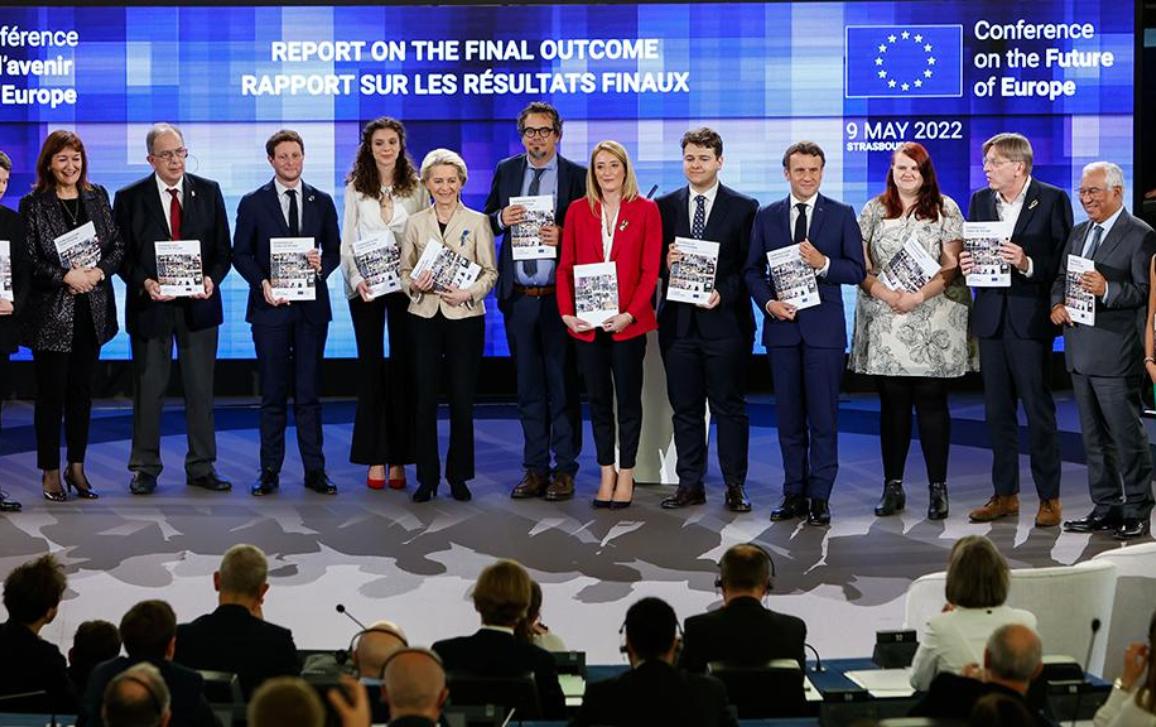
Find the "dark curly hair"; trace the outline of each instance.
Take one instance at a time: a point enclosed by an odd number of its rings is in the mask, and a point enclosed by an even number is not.
[[[419,180],[415,165],[407,150],[405,128],[401,122],[389,117],[379,117],[366,124],[361,133],[361,139],[353,166],[346,178],[346,183],[352,183],[355,191],[375,199],[380,197],[382,185],[391,186],[394,194],[400,196],[407,196],[418,187]],[[387,182],[380,179],[373,155],[372,140],[374,133],[383,129],[393,130],[399,137],[399,152],[394,168],[393,179]]]

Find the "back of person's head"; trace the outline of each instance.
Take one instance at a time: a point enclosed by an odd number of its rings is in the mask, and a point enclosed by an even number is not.
[[[662,599],[654,597],[648,597],[639,600],[630,606],[626,614],[624,625],[626,643],[637,659],[643,661],[662,658],[670,653],[675,643],[678,626],[677,617],[672,607]]]
[[[988,639],[985,652],[985,665],[989,678],[993,677],[1001,681],[1025,685],[1036,677],[1042,669],[1042,644],[1037,634],[1031,629],[1021,624],[1007,624],[996,629]]]
[[[448,695],[445,672],[440,657],[433,651],[421,648],[407,647],[394,652],[386,662],[382,678],[383,696],[389,706],[391,718],[395,719],[406,716],[425,716],[436,721]]]
[[[475,608],[481,617],[483,624],[513,627],[524,617],[529,607],[532,589],[530,576],[520,564],[511,560],[499,560],[482,571],[474,587],[472,595]]]
[[[256,546],[245,544],[237,544],[228,549],[222,559],[217,575],[218,590],[224,593],[253,598],[258,598],[263,595],[267,581],[268,567],[267,559],[263,551]]]
[[[108,727],[161,727],[169,722],[171,701],[169,691],[158,669],[148,662],[141,662],[113,677],[105,688],[102,709],[103,722]]]
[[[1002,605],[1006,600],[1009,588],[1010,576],[1007,562],[990,540],[983,536],[971,535],[962,538],[953,545],[946,574],[945,595],[948,603],[965,608],[990,608]]]
[[[122,617],[119,629],[126,653],[134,659],[162,660],[170,655],[169,650],[176,633],[176,619],[174,611],[167,602],[160,600],[146,600],[136,604]]]
[[[247,719],[249,727],[323,727],[325,723],[325,712],[319,696],[313,688],[301,678],[284,676],[269,679],[254,691],[248,706]]]
[[[521,640],[532,643],[535,635],[535,625],[540,616],[543,597],[540,585],[535,581],[531,579],[531,597],[526,613],[519,621],[515,629],[515,636]]]
[[[384,664],[394,652],[408,644],[405,634],[398,625],[383,619],[372,624],[357,636],[352,656],[353,662],[362,677],[380,678]]]
[[[763,594],[771,588],[771,569],[770,558],[766,551],[757,545],[745,543],[731,546],[719,561],[719,587],[726,591],[754,592]]]
[[[47,554],[18,566],[4,579],[3,602],[11,620],[24,625],[32,624],[42,619],[51,620],[67,586],[67,580],[61,565],[52,554]]]
[[[1014,698],[1006,694],[996,693],[989,693],[978,700],[973,707],[969,717],[969,727],[1020,727],[1033,724],[1033,717],[1023,701]]]
[[[97,664],[115,657],[120,653],[121,641],[117,626],[105,620],[90,620],[80,624],[75,634],[72,646],[69,652],[69,662],[75,673],[75,678],[82,683],[86,681],[88,675]]]

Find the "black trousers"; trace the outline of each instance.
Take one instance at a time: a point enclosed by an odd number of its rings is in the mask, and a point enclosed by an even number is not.
[[[260,415],[260,465],[263,470],[280,472],[285,454],[285,435],[288,419],[288,397],[292,394],[298,446],[305,474],[325,469],[320,394],[323,356],[328,332],[329,322],[312,323],[299,314],[292,322],[280,325],[252,325],[251,329],[257,357],[261,396]]]
[[[34,369],[37,382],[37,392],[34,408],[34,426],[37,442],[37,466],[42,470],[55,470],[60,468],[61,422],[63,418],[68,463],[83,463],[86,454],[91,414],[92,382],[100,350],[90,309],[85,296],[78,296],[75,304],[71,350],[67,352],[33,350]]]
[[[358,370],[357,403],[350,452],[350,462],[363,465],[408,464],[415,462],[414,441],[415,378],[413,365],[414,351],[411,315],[406,311],[410,300],[402,293],[393,293],[366,303],[358,296],[348,300],[358,352]],[[385,361],[384,344],[386,330],[389,343],[389,362]]]
[[[946,482],[948,455],[950,443],[950,417],[948,407],[948,382],[944,378],[879,376],[878,383],[881,402],[880,413],[880,434],[885,480],[902,480],[912,433],[912,414],[913,408],[918,416],[920,442],[926,464],[929,483]]]
[[[580,370],[584,380],[589,400],[591,422],[598,464],[603,467],[615,464],[615,426],[614,409],[617,401],[618,446],[619,450],[618,462],[621,469],[632,469],[635,465],[642,424],[642,404],[643,364],[647,340],[644,335],[621,341],[615,341],[608,332],[598,329],[593,342],[577,341],[576,347]]]
[[[451,320],[439,313],[429,319],[411,315],[414,340],[414,363],[417,373],[415,381],[416,401],[415,441],[418,480],[421,484],[433,488],[440,482],[441,473],[438,443],[437,411],[439,387],[443,366],[447,374],[447,389],[450,411],[450,435],[445,472],[447,480],[464,482],[474,478],[474,448],[473,409],[484,343],[485,322],[482,316]]]

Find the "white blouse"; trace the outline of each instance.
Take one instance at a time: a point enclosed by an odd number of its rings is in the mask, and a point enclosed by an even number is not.
[[[1146,711],[1136,703],[1136,691],[1128,692],[1114,687],[1108,699],[1094,715],[1094,727],[1156,727],[1156,715]]]
[[[407,196],[393,196],[392,215],[388,222],[382,218],[382,206],[379,200],[356,191],[351,183],[346,185],[344,195],[344,212],[341,233],[340,262],[345,284],[345,291],[348,298],[358,297],[357,286],[364,280],[357,269],[353,253],[353,245],[356,241],[388,233],[393,234],[395,243],[400,246],[406,223],[410,215],[430,206],[430,198],[425,188],[420,184]],[[383,188],[383,194],[390,194],[389,188]]]

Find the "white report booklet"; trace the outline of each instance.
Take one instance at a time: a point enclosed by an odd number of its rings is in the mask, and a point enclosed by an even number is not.
[[[1082,288],[1081,281],[1082,273],[1095,271],[1093,260],[1075,255],[1068,255],[1065,286],[1065,306],[1073,323],[1091,326],[1095,326],[1095,296]]]
[[[821,304],[815,271],[801,259],[798,243],[767,252],[766,256],[777,300],[791,305],[797,310],[813,307]]]
[[[161,290],[161,295],[175,297],[190,297],[204,292],[203,276],[200,241],[196,240],[180,240],[176,241],[155,241],[154,246],[158,284]]]
[[[54,243],[63,268],[67,270],[89,268],[95,267],[100,260],[101,254],[99,243],[94,223],[90,221],[54,239]]]
[[[460,289],[468,287],[477,281],[481,271],[480,265],[471,261],[464,256],[451,250],[436,239],[430,238],[411,274],[411,279],[419,277],[428,270],[431,274],[435,292],[448,292],[453,286]]]
[[[11,244],[9,240],[0,240],[0,299],[6,300],[11,302],[14,301],[14,295],[12,265]]]
[[[999,258],[999,245],[1006,239],[1010,239],[1014,225],[1010,222],[995,221],[993,222],[963,222],[964,250],[971,255],[974,265],[973,271],[966,276],[966,284],[971,287],[1010,287],[1010,265]]]
[[[880,271],[879,280],[890,290],[914,293],[922,289],[940,270],[940,263],[932,257],[913,235]]]
[[[400,248],[391,232],[353,242],[353,254],[356,267],[368,286],[370,295],[375,298],[401,289],[399,272],[400,260]]]
[[[716,242],[679,237],[675,237],[674,244],[682,258],[670,267],[667,300],[671,301],[698,304],[705,304],[714,290],[720,245]]]
[[[509,237],[513,260],[542,259],[553,259],[556,254],[556,247],[543,244],[540,235],[541,227],[554,224],[554,201],[552,195],[510,197],[510,205],[519,205],[525,207],[525,221],[512,226]]]
[[[575,307],[577,317],[595,327],[600,326],[607,320],[619,313],[616,263],[612,262],[574,265]]]
[[[316,291],[317,277],[315,271],[308,263],[307,254],[316,248],[315,238],[311,237],[270,238],[270,281],[273,297],[286,299],[290,301],[312,301],[316,299]]]

